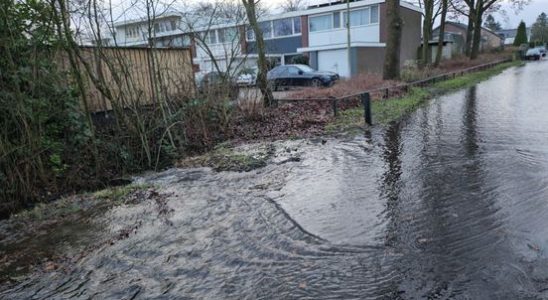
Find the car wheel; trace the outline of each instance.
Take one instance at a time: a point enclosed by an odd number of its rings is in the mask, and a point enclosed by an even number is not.
[[[323,85],[322,84],[321,80],[317,78],[313,78],[311,82],[311,86],[315,87],[319,87]]]

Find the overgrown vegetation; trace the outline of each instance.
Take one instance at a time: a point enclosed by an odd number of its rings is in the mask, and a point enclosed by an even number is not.
[[[67,3],[63,0],[45,1],[6,1],[0,7],[0,132],[0,217],[5,217],[21,208],[52,199],[69,192],[96,189],[120,182],[124,184],[126,175],[146,169],[158,169],[170,165],[174,159],[186,154],[207,149],[228,137],[232,110],[225,88],[213,89],[195,96],[193,77],[182,80],[161,68],[158,50],[153,47],[148,48],[145,62],[150,76],[146,77],[151,88],[148,94],[136,88],[143,75],[131,71],[131,67],[120,49],[95,48],[89,53],[76,46],[68,18]],[[87,93],[92,86],[111,106],[111,112],[95,114]],[[89,15],[89,26],[99,32],[97,2],[90,2],[85,8]],[[168,88],[167,82],[178,89]],[[148,20],[154,22],[154,14]]]

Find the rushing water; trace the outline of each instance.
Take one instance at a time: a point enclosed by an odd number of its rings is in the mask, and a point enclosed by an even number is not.
[[[512,69],[478,85],[434,100],[401,122],[387,127],[377,127],[363,136],[349,140],[328,140],[326,144],[300,142],[299,147],[300,161],[276,164],[249,173],[215,172],[208,169],[171,170],[141,179],[162,186],[162,192],[167,195],[168,214],[159,215],[151,202],[115,208],[95,221],[112,233],[137,223],[128,238],[101,247],[68,269],[30,278],[5,289],[0,296],[7,299],[29,298],[166,299],[286,298],[433,299],[547,299],[548,292],[548,62],[544,61]]]

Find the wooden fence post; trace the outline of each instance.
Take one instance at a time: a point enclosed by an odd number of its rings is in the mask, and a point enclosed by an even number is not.
[[[370,94],[368,93],[363,93],[361,96],[362,103],[364,108],[364,115],[365,123],[369,125],[372,125],[371,107],[371,103]]]
[[[338,100],[337,99],[333,99],[332,101],[332,105],[333,111],[335,118],[338,114],[338,110],[337,105]]]

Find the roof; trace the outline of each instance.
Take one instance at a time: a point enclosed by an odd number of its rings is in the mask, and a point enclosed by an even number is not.
[[[446,25],[449,24],[464,30],[466,31],[468,29],[468,25],[463,23],[447,21],[448,22],[445,22]],[[482,26],[482,31],[487,32],[500,38],[501,38],[498,32],[495,32],[487,28]],[[440,25],[433,30],[434,31],[440,30],[439,29]]]
[[[308,8],[304,10],[295,11],[261,17],[258,21],[268,21],[286,18],[304,16],[325,13],[327,12],[346,9],[347,5],[345,1],[332,1],[324,0],[331,4],[327,6],[316,6]],[[222,28],[231,27],[246,24],[243,22],[231,22],[227,20],[222,20],[213,24],[202,24],[204,26],[194,25],[194,31],[199,31]],[[355,0],[349,4],[350,8],[354,8],[366,6],[383,3],[386,1],[384,0]],[[124,25],[141,23],[147,21],[145,17],[138,19],[134,19],[115,23],[114,26],[117,27]],[[421,13],[422,9],[409,2],[401,1],[400,6]],[[175,16],[180,17],[189,17],[177,12],[171,11],[156,17],[158,18],[173,17]]]

